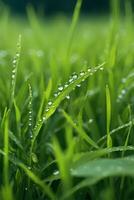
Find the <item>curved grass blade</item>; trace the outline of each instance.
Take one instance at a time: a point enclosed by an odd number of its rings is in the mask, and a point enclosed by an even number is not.
[[[66,192],[61,199],[62,200],[66,200],[67,199],[72,195],[79,190],[83,188],[94,184],[101,180],[100,178],[96,177],[92,177],[85,179],[75,186],[69,191]]]
[[[112,135],[117,132],[121,130],[129,127],[133,125],[134,125],[134,119],[131,120],[133,121],[129,121],[129,122],[118,127],[110,131],[110,135]],[[104,136],[100,138],[97,142],[97,144],[98,144],[103,141],[107,138],[107,135],[104,135]]]
[[[23,164],[22,163],[18,163],[18,164],[20,167],[33,182],[42,188],[42,190],[44,193],[45,194],[49,197],[51,198],[49,199],[56,200],[56,197],[55,196],[48,185],[46,184],[30,170]]]
[[[81,162],[88,160],[92,160],[102,156],[104,156],[113,152],[119,152],[130,151],[134,151],[134,147],[132,146],[125,146],[127,147],[123,146],[117,146],[119,147],[114,147],[101,149],[94,151],[86,152],[82,153],[78,153],[74,155],[74,162],[78,161],[78,162],[82,161]]]
[[[78,161],[72,165],[71,174],[76,177],[97,177],[102,179],[106,177],[115,176],[122,176],[127,175],[125,176],[130,176],[134,177],[134,157],[132,156],[128,157],[112,159],[99,159],[91,161],[92,160],[88,160],[81,162],[82,161]]]
[[[91,75],[92,75],[98,71],[103,69],[102,66],[106,63],[103,63],[93,68],[88,68],[87,71],[83,72],[79,72],[81,73],[77,76],[77,75],[72,76],[69,80],[68,84],[66,84],[60,88],[60,92],[58,92],[57,96],[48,108],[45,110],[43,115],[42,118],[37,121],[36,125],[33,130],[33,137],[32,141],[31,150],[32,151],[34,143],[43,124],[46,120],[52,116],[52,115],[56,110],[59,105],[66,97],[69,93],[73,91],[74,88],[86,79]]]
[[[80,136],[81,137],[89,144],[94,147],[97,148],[99,148],[97,144],[88,136],[82,128],[76,125],[68,114],[63,110],[61,110],[61,111],[63,115],[66,119],[76,131]]]
[[[90,186],[95,184],[101,180],[108,177],[120,176],[124,176],[125,175],[134,177],[134,167],[133,169],[134,161],[134,157],[131,157],[130,155],[130,157],[114,159],[102,159],[91,161],[89,162],[76,165],[72,171],[71,169],[71,174],[76,177],[85,177],[85,179],[75,186],[69,191],[66,192],[62,198],[62,200],[66,199],[74,193],[83,188],[84,187]]]

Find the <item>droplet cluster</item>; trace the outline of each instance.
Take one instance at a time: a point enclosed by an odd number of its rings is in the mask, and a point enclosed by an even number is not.
[[[33,98],[31,85],[29,83],[29,102],[28,106],[29,110],[29,115],[28,122],[29,120],[28,124],[29,128],[30,138],[34,137],[33,136],[32,130],[33,118],[33,113],[32,109],[33,111],[32,106],[32,100]]]
[[[125,96],[127,92],[126,89],[122,89],[117,98],[117,103],[121,102],[122,100]]]
[[[80,83],[85,80],[88,76],[92,76],[94,73],[98,71],[98,70],[103,71],[103,67],[102,67],[104,64],[101,65],[97,67],[91,68],[89,68],[85,71],[81,71],[79,74],[79,75],[75,72],[70,76],[68,82],[67,82],[63,85],[59,85],[58,88],[57,92],[54,93],[54,101],[50,100],[47,105],[43,116],[42,119],[38,120],[38,122],[36,126],[34,127],[34,131],[38,129],[46,119],[46,114],[50,111],[53,106],[54,108],[54,102],[59,96],[63,92],[68,89],[68,88],[71,84],[74,85],[73,89],[75,89],[75,87],[81,88],[81,84]],[[70,95],[68,94],[67,93],[65,97],[68,101],[70,99]],[[75,83],[76,83],[75,85],[74,83]]]
[[[15,87],[16,82],[17,70],[18,64],[20,56],[21,46],[21,35],[19,35],[19,38],[17,44],[17,51],[14,58],[12,62],[13,66],[12,69],[11,84],[11,95],[12,101],[14,97]]]

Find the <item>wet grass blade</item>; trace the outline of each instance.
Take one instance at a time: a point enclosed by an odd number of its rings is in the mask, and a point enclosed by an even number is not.
[[[34,126],[33,134],[32,145],[31,149],[33,149],[33,146],[37,136],[44,122],[52,116],[52,115],[56,110],[61,102],[65,99],[67,95],[75,89],[77,85],[78,85],[85,80],[90,76],[94,74],[98,71],[103,69],[103,65],[106,63],[103,63],[93,68],[88,68],[87,71],[83,72],[81,72],[77,77],[76,74],[74,79],[72,75],[72,77],[73,78],[69,79],[69,83],[64,85],[65,86],[61,86],[60,91],[57,95],[57,96],[48,108],[45,110],[43,115],[41,119],[38,120],[35,127]]]

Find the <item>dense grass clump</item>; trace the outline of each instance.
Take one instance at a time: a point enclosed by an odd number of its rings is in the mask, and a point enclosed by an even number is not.
[[[93,17],[85,18],[83,17],[78,21],[82,1],[78,0],[75,9],[72,21],[65,17],[58,17],[46,20],[36,16],[32,8],[28,8],[27,19],[17,19],[11,16],[7,9],[3,9],[0,20],[0,38],[2,38],[0,45],[0,166],[1,170],[0,177],[0,199],[7,200],[36,200],[55,199],[83,200],[87,199],[100,200],[118,199],[125,200],[133,199],[134,193],[134,139],[133,135],[134,113],[133,79],[134,75],[134,40],[133,15],[131,9],[130,1],[126,1],[125,10],[125,14],[121,17],[117,1],[113,1],[112,8],[112,13],[110,16],[98,18]]]

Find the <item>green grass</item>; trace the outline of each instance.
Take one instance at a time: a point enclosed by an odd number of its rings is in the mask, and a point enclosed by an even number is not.
[[[118,2],[116,1],[111,1],[111,6],[112,10],[110,15],[101,17],[85,17],[80,16],[80,10],[82,1],[78,0],[74,12],[72,19],[64,16],[59,16],[47,19],[43,19],[35,14],[34,10],[30,6],[27,10],[27,19],[11,16],[8,9],[3,8],[1,11],[0,26],[0,38],[2,38],[0,44],[0,170],[0,199],[5,200],[44,200],[49,199],[56,200],[83,200],[87,199],[100,200],[128,200],[133,199],[134,193],[134,138],[133,134],[134,116],[134,98],[133,94],[134,88],[133,80],[134,76],[134,40],[133,15],[130,1],[125,1],[125,8],[124,15],[121,15]]]

